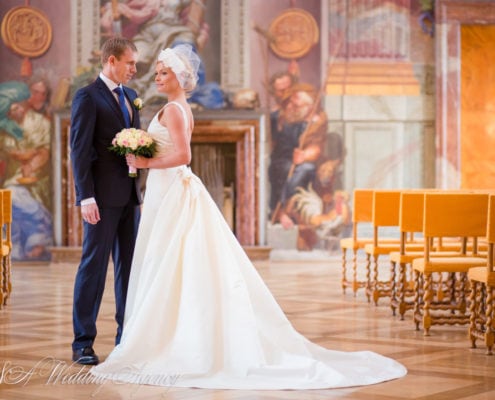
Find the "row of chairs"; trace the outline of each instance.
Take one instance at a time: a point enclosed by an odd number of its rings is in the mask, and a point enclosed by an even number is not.
[[[12,246],[11,235],[12,213],[12,194],[11,190],[5,189],[0,189],[0,248],[1,252],[0,254],[1,258],[0,267],[0,310],[7,302],[7,300],[10,296],[12,288],[11,277],[11,258]]]
[[[476,347],[476,340],[484,339],[487,349],[487,353],[491,355],[494,342],[494,304],[495,272],[493,266],[493,248],[495,241],[495,193],[478,191],[406,190],[372,190],[356,189],[354,193],[353,214],[353,237],[342,239],[342,286],[344,291],[351,286],[355,295],[360,288],[364,288],[369,302],[373,299],[376,305],[381,297],[389,298],[393,314],[398,310],[402,320],[407,310],[412,310],[417,330],[421,323],[426,336],[432,325],[449,324],[469,324],[469,334],[472,346]],[[379,256],[388,255],[390,262],[390,274],[388,279],[379,279]],[[373,232],[369,237],[359,237],[358,230],[364,223],[371,224]],[[396,237],[382,237],[379,230],[384,227],[396,227],[398,233]],[[352,279],[347,278],[347,254],[352,251]],[[366,278],[359,280],[357,272],[359,264],[365,265]],[[366,257],[365,263],[358,263],[358,252],[364,252]]]

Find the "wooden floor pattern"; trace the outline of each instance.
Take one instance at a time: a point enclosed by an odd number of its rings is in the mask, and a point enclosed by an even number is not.
[[[391,315],[390,309],[383,299],[378,306],[368,304],[362,291],[355,298],[351,293],[343,294],[340,287],[340,262],[337,257],[331,261],[306,262],[268,261],[256,262],[256,267],[296,329],[313,341],[328,348],[347,351],[372,350],[401,361],[409,370],[406,378],[371,386],[343,389],[299,391],[254,391],[169,388],[110,383],[102,385],[90,383],[86,376],[87,368],[70,364],[72,332],[71,315],[73,280],[77,265],[70,263],[43,265],[13,265],[13,293],[8,305],[0,311],[0,399],[11,400],[100,399],[229,400],[321,400],[325,399],[388,400],[458,400],[478,400],[495,398],[495,356],[486,356],[483,349],[470,349],[465,326],[443,327],[433,326],[430,338],[415,330],[410,317],[403,321]],[[115,326],[113,320],[112,279],[109,273],[107,288],[98,322],[98,335],[95,349],[102,359],[111,351]]]

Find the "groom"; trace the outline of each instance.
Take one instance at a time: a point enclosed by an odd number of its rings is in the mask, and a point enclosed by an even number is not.
[[[116,306],[115,318],[117,323],[116,345],[120,342],[122,331],[128,282],[139,218],[139,207],[141,196],[137,179],[129,177],[125,159],[107,150],[115,134],[127,127],[140,128],[139,114],[133,103],[137,96],[136,91],[121,85],[127,83],[136,72],[137,50],[133,42],[121,37],[107,39],[101,49],[102,70],[94,82],[76,92],[72,102],[70,135],[71,159],[75,184],[76,204],[80,205],[83,222],[83,240],[81,261],[75,278],[73,312],[74,339],[72,345],[72,360],[83,365],[97,365],[99,360],[92,347],[96,336],[96,321],[103,294],[110,254],[114,265],[114,286]]]

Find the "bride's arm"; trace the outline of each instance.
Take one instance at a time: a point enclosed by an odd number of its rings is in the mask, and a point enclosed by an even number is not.
[[[186,129],[185,122],[181,111],[175,106],[170,106],[165,108],[160,118],[160,123],[167,126],[173,145],[173,149],[165,154],[158,157],[149,158],[141,157],[127,156],[127,161],[129,165],[139,168],[145,168],[160,169],[173,167],[190,164],[191,159],[190,136]]]

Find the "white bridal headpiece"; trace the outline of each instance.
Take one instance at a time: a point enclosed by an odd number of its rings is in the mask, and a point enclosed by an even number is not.
[[[184,90],[189,91],[193,90],[196,85],[198,78],[197,74],[201,61],[198,55],[194,51],[191,45],[185,44],[180,44],[172,48],[168,48],[161,51],[158,57],[158,61],[163,63],[167,67],[171,69],[175,74],[180,85]]]

